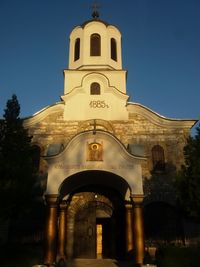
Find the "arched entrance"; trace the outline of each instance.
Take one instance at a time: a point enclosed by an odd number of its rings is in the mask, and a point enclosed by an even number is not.
[[[66,180],[60,188],[61,195],[63,199],[67,199],[68,205],[67,209],[66,246],[66,253],[68,258],[120,258],[124,256],[125,252],[125,208],[124,201],[128,186],[122,178],[110,173],[99,171],[89,171],[76,174]],[[66,195],[64,191],[70,187],[72,180],[77,183],[80,187],[71,188],[70,193]],[[115,180],[115,185],[111,186],[110,180]]]
[[[47,218],[46,222],[44,264],[52,264],[56,259],[80,257],[90,258],[105,257],[120,258],[124,255],[132,253],[134,246],[135,263],[141,264],[143,260],[144,250],[144,242],[141,204],[143,200],[142,173],[141,164],[145,158],[130,154],[115,136],[107,132],[97,130],[84,132],[79,134],[72,139],[62,152],[57,155],[50,157],[45,157],[48,164],[48,176],[46,193],[45,198],[47,206]]]

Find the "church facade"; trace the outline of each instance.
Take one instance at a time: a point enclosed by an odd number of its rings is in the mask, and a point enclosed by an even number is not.
[[[30,117],[24,120],[24,125],[33,137],[33,144],[38,146],[40,150],[40,172],[46,179],[44,199],[47,207],[47,215],[45,229],[45,247],[44,264],[51,264],[57,260],[71,258],[121,258],[133,255],[136,264],[141,265],[144,257],[145,241],[167,238],[173,240],[180,237],[179,219],[176,215],[173,187],[171,181],[175,173],[184,162],[183,151],[191,128],[197,120],[188,120],[170,119],[162,116],[141,104],[130,102],[126,90],[126,81],[127,71],[122,68],[122,55],[121,34],[118,28],[105,22],[94,16],[94,18],[73,29],[70,35],[69,62],[68,69],[64,70],[64,92],[59,103],[47,107]],[[172,227],[167,226],[170,220]]]

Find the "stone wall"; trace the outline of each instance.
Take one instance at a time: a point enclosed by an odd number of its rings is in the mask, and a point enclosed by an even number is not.
[[[29,134],[33,136],[32,142],[40,147],[42,156],[46,155],[49,144],[63,144],[64,148],[74,136],[81,132],[89,130],[101,130],[108,131],[119,139],[126,148],[127,148],[129,144],[139,144],[144,146],[145,154],[147,161],[143,165],[143,177],[151,177],[152,166],[151,150],[154,145],[159,145],[163,147],[165,155],[165,160],[168,167],[169,168],[179,169],[184,162],[183,151],[183,147],[185,146],[189,132],[189,128],[183,127],[170,127],[157,124],[138,114],[132,114],[130,119],[125,121],[110,121],[98,120],[76,121],[63,121],[62,111],[57,113],[51,114],[42,120],[28,127],[29,131]]]

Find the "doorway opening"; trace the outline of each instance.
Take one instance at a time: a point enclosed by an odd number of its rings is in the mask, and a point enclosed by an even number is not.
[[[96,230],[97,228],[96,235],[96,257],[99,258],[110,258],[115,256],[116,248],[115,244],[117,242],[115,238],[116,225],[114,219],[110,218],[97,218],[96,221]]]
[[[86,171],[74,175],[68,178],[62,186],[60,192],[63,199],[68,199],[66,230],[66,256],[70,258],[83,258],[87,259],[106,258],[113,258],[120,259],[124,258],[125,254],[125,211],[124,198],[128,188],[127,183],[120,177],[111,173],[100,171]]]
[[[124,211],[122,207],[119,203],[121,203],[118,199],[118,207],[112,202],[104,195],[98,193],[98,199],[93,198],[94,195],[97,195],[96,192],[81,192],[74,195],[74,199],[79,199],[77,208],[75,212],[73,226],[73,258],[89,258],[93,259],[114,258],[119,258],[122,253],[124,246],[124,235],[125,231],[124,224]],[[68,229],[68,237],[69,233],[70,229]],[[112,195],[111,190],[109,195]]]
[[[112,231],[115,231],[115,220],[113,215],[113,211],[112,207],[107,206],[107,204],[102,202],[88,202],[79,209],[75,217],[74,226],[74,258],[110,258],[114,253],[114,244],[116,243],[115,236]]]
[[[101,259],[103,255],[102,252],[103,245],[102,243],[102,239],[103,235],[102,237],[103,231],[102,224],[96,224],[96,253],[97,259]]]

